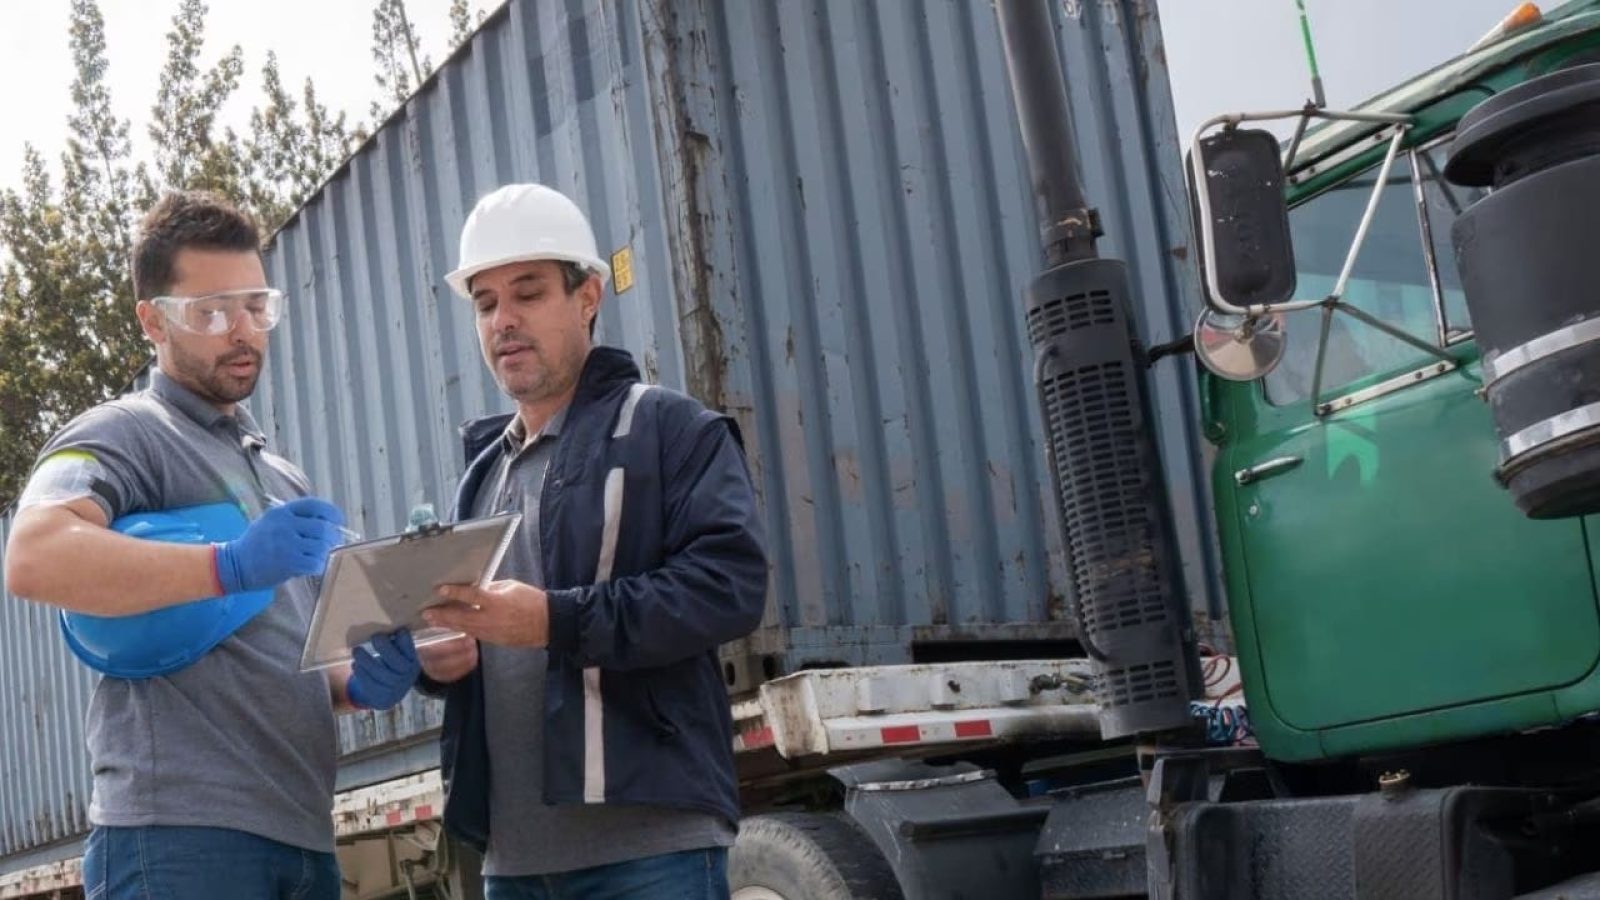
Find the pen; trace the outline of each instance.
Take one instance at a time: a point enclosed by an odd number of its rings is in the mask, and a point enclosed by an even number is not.
[[[363,539],[361,534],[353,530],[342,526],[338,526],[339,531],[348,543],[352,543],[359,542]],[[269,507],[277,507],[285,505],[285,501],[272,495],[263,495],[263,498]]]

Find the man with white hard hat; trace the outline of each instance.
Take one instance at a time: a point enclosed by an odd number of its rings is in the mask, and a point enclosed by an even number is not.
[[[422,648],[423,689],[447,698],[441,743],[448,830],[483,851],[489,898],[727,896],[726,859],[739,815],[730,712],[716,647],[753,631],[763,613],[767,573],[757,508],[736,425],[685,394],[645,385],[629,353],[591,343],[608,271],[586,217],[567,196],[539,184],[512,184],[482,197],[462,229],[459,268],[446,278],[455,292],[472,303],[485,362],[517,411],[472,422],[463,429],[469,465],[457,495],[457,519],[519,511],[524,517],[497,577],[488,587],[446,586],[428,621],[465,632],[469,638]]]

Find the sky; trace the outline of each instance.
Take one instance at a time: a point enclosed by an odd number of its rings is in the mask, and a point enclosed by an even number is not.
[[[1158,0],[1179,128],[1185,140],[1200,121],[1220,111],[1298,106],[1310,93],[1294,0]],[[284,80],[295,92],[309,75],[325,103],[363,118],[376,94],[370,50],[371,0],[210,0],[206,60],[214,60],[236,43],[243,48],[247,72],[224,121],[241,129],[261,95],[259,71],[268,50],[277,50]],[[1353,104],[1404,78],[1460,53],[1516,5],[1514,0],[1305,0],[1329,101],[1334,106]],[[64,144],[72,73],[67,37],[69,0],[0,0],[0,124],[0,188],[18,185],[25,142],[31,142],[54,162]],[[166,50],[164,36],[178,0],[103,0],[114,103],[120,114],[132,120],[136,152],[148,159],[146,124]],[[409,0],[408,9],[425,51],[441,60],[449,33],[447,0]],[[474,10],[496,6],[499,0],[472,0]],[[1048,2],[1107,2],[1103,0],[1044,0]],[[931,0],[877,0],[881,2],[927,2]]]
[[[1295,0],[1158,0],[1179,132],[1186,145],[1198,124],[1218,113],[1300,107],[1312,93]],[[1411,76],[1461,54],[1516,7],[1519,0],[1304,0],[1329,107],[1348,108]],[[1292,124],[1272,129],[1283,137],[1292,131]],[[1543,1],[1539,6],[1549,13],[1561,4]]]

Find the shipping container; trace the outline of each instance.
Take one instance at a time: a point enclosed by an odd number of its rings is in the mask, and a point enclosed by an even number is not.
[[[418,502],[446,509],[463,462],[456,428],[468,418],[511,408],[482,366],[469,306],[446,288],[460,226],[476,198],[504,182],[541,181],[570,194],[589,214],[616,276],[601,311],[599,340],[632,351],[650,380],[689,392],[737,418],[765,509],[773,578],[763,627],[724,653],[732,693],[799,668],[1062,654],[1075,648],[1067,579],[1053,514],[1019,296],[1040,265],[1031,197],[992,4],[978,0],[780,0],[513,0],[498,10],[271,240],[268,275],[292,300],[251,407],[273,443],[368,536],[399,531]],[[1128,260],[1144,339],[1160,343],[1185,334],[1198,306],[1180,159],[1154,0],[1052,3],[1087,185],[1107,233],[1101,251]],[[93,678],[63,650],[51,611],[9,598],[0,607],[0,873],[60,855],[86,828],[88,774],[80,725]],[[1202,625],[1221,614],[1190,369],[1169,364],[1152,377],[1189,594]],[[390,714],[343,718],[341,788],[372,783],[434,766],[438,705],[413,698]]]

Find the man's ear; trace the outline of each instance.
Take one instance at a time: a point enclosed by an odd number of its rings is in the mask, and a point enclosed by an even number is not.
[[[147,300],[139,300],[136,306],[136,314],[144,334],[148,340],[157,345],[164,343],[167,337],[165,317],[160,309],[153,303]]]
[[[586,325],[592,326],[596,319],[604,290],[599,276],[593,274],[578,290]]]

